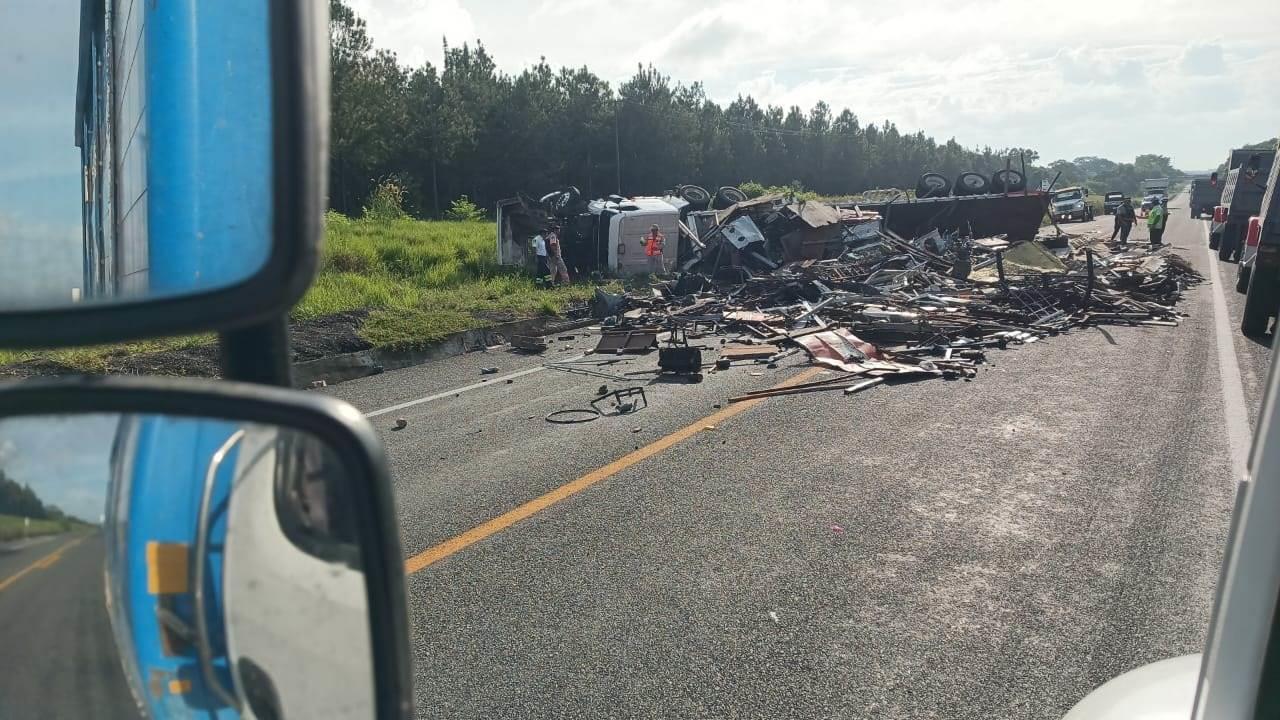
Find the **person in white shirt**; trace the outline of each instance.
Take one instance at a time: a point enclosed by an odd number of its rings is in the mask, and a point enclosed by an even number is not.
[[[532,241],[536,258],[536,265],[535,276],[539,278],[544,278],[550,274],[550,267],[548,261],[548,254],[546,242],[542,232],[533,237]]]

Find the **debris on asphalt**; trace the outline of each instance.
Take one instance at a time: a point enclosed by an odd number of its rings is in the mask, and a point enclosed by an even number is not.
[[[539,337],[519,335],[513,335],[511,341],[511,346],[519,351],[531,353],[541,353],[547,350],[547,344],[543,339]],[[573,335],[568,338],[572,339]]]
[[[910,238],[889,230],[878,213],[837,208],[815,201],[791,203],[770,196],[690,216],[690,234],[698,238],[698,249],[673,277],[623,293],[597,292],[591,308],[604,327],[594,354],[644,354],[658,348],[657,371],[700,377],[705,354],[712,354],[706,366],[728,372],[738,362],[779,367],[779,360],[803,352],[811,363],[842,374],[832,378],[740,395],[729,401],[837,390],[851,396],[876,385],[909,379],[973,379],[990,351],[1038,342],[1074,328],[1101,325],[1178,326],[1183,315],[1175,309],[1185,289],[1203,279],[1186,260],[1164,249],[1123,248],[1094,233],[1070,237],[1057,233],[1028,240],[981,236],[933,227]]]
[[[485,367],[480,369],[480,375],[486,375],[497,374],[500,368],[494,367]]]
[[[407,418],[400,417],[395,420],[395,429],[398,430],[404,429],[408,424]]]

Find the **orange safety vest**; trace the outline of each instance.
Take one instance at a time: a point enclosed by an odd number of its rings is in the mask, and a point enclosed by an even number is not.
[[[664,247],[664,238],[660,232],[654,236],[654,234],[646,235],[645,244],[646,255],[650,257],[662,256]]]

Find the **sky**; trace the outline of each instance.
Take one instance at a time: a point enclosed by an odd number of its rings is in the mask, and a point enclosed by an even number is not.
[[[0,420],[0,468],[9,479],[29,486],[42,502],[58,506],[63,511],[87,521],[98,523],[105,510],[111,448],[120,417],[116,414],[26,416]]]
[[[1275,73],[1280,66],[1280,1],[1259,0],[1042,3],[1019,0],[915,0],[909,3],[857,2],[830,0],[657,0],[625,6],[593,0],[534,0],[516,5],[502,0],[347,0],[367,22],[376,45],[395,51],[404,64],[440,63],[444,38],[452,45],[481,40],[503,71],[515,73],[544,57],[552,66],[586,66],[616,86],[647,63],[682,83],[702,82],[713,100],[724,104],[746,93],[763,103],[808,108],[823,99],[836,111],[849,106],[863,123],[891,120],[900,128],[976,146],[1035,148],[1044,161],[1090,155],[1126,162],[1143,153],[1167,154],[1183,170],[1208,170],[1223,161],[1230,147],[1280,135],[1280,100]]]
[[[69,298],[69,288],[82,286],[81,189],[79,150],[75,147],[74,118],[79,26],[79,0],[0,0],[0,305],[9,306],[37,295]]]

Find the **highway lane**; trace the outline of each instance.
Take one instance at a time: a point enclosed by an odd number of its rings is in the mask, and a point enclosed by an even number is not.
[[[451,717],[1055,717],[1108,678],[1143,663],[1201,649],[1234,490],[1214,317],[1214,284],[1189,290],[1183,326],[1089,329],[997,354],[974,382],[931,381],[871,391],[855,397],[821,394],[772,399],[731,417],[710,421],[729,394],[778,383],[807,371],[798,363],[775,370],[735,368],[695,386],[652,385],[651,407],[635,415],[564,428],[543,422],[546,411],[582,404],[604,380],[545,371],[375,417],[391,456],[403,547],[413,569],[408,585],[419,714]],[[539,359],[488,352],[327,388],[367,412],[477,382],[480,366],[499,365],[503,374],[537,366]],[[1209,261],[1195,223],[1175,212],[1167,239],[1208,276]],[[515,521],[452,544],[443,543],[573,481],[577,490]],[[1266,357],[1236,352],[1240,376],[1265,375]],[[649,456],[617,463],[682,428],[693,429]],[[578,340],[560,354],[569,358],[591,341]],[[402,431],[390,430],[397,415],[410,421]]]
[[[54,536],[11,553],[0,552],[0,649],[4,670],[0,674],[0,718],[78,719],[87,717],[126,720],[140,717],[126,684],[106,612],[103,578],[103,540],[100,532]]]

